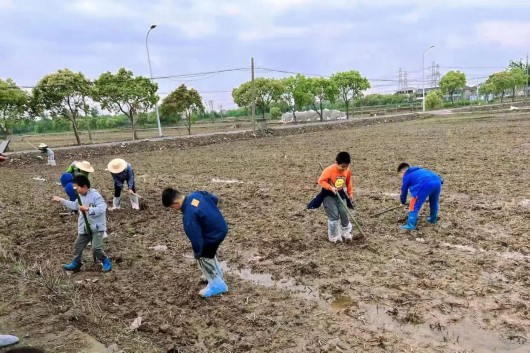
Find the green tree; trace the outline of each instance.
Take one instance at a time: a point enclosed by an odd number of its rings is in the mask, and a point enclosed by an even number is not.
[[[301,74],[297,74],[296,76],[287,77],[281,80],[283,87],[283,92],[281,98],[285,101],[293,115],[294,121],[297,121],[296,113],[297,109],[299,111],[303,110],[305,106],[311,105],[313,97],[309,91],[309,79]]]
[[[443,93],[449,95],[452,103],[455,101],[453,97],[454,93],[460,90],[463,90],[466,84],[466,77],[464,73],[459,71],[449,71],[441,78],[440,83],[440,87]]]
[[[486,96],[486,100],[489,101],[489,95],[491,94],[495,94],[495,87],[492,82],[490,82],[486,81],[486,82],[480,85],[479,88],[479,94],[482,95]]]
[[[278,80],[270,78],[256,78],[254,82],[255,88],[256,105],[261,112],[264,120],[265,118],[265,114],[272,102],[277,102],[280,100],[283,90],[283,84]],[[236,104],[241,107],[249,107],[252,103],[252,82],[250,81],[244,83],[232,91],[232,96]]]
[[[29,100],[28,94],[19,87],[16,84],[12,79],[8,78],[6,81],[0,79],[0,116],[1,122],[0,127],[7,136],[10,132],[14,125],[24,117],[24,113]]]
[[[434,90],[430,92],[429,92],[427,96],[426,97],[426,102],[425,102],[427,111],[428,110],[433,110],[441,108],[443,104],[443,96],[441,91],[439,90]]]
[[[487,86],[483,89],[487,88],[492,90],[495,95],[501,95],[501,103],[502,103],[505,95],[508,90],[512,88],[512,81],[510,75],[507,71],[495,73],[490,75],[486,82],[483,86]]]
[[[521,88],[525,86],[527,82],[527,77],[524,70],[521,68],[517,67],[513,67],[508,71],[508,75],[510,84],[510,88],[512,89],[512,101],[515,101],[515,98],[517,89]]]
[[[191,127],[196,115],[202,113],[205,109],[202,102],[202,99],[198,91],[193,88],[189,89],[183,84],[172,92],[162,101],[161,110],[163,115],[178,115],[182,117],[189,134],[191,134]]]
[[[94,96],[95,100],[99,102],[102,108],[110,110],[116,113],[122,113],[126,115],[131,123],[134,140],[138,139],[136,129],[136,121],[138,113],[146,111],[155,106],[159,98],[156,92],[159,86],[147,78],[139,76],[134,76],[132,71],[120,68],[116,74],[109,72],[102,73],[95,83],[95,92]]]
[[[321,77],[314,78],[310,78],[308,83],[307,91],[311,93],[312,106],[315,111],[319,116],[320,120],[323,121],[323,106],[325,101],[330,103],[334,103],[339,93],[337,88],[331,80]]]
[[[52,115],[67,118],[70,122],[76,138],[77,144],[81,146],[81,141],[78,133],[77,120],[84,108],[87,97],[91,94],[90,83],[81,72],[75,73],[66,68],[46,76],[39,81],[33,90],[32,101],[33,110],[37,113],[42,109],[50,111]]]
[[[338,96],[344,104],[346,108],[347,119],[349,119],[349,109],[351,101],[358,97],[362,96],[362,92],[368,89],[371,87],[368,79],[360,75],[359,71],[352,70],[345,72],[340,72],[332,75],[331,80],[334,85],[338,91]]]
[[[270,117],[273,119],[277,119],[281,117],[282,116],[282,112],[280,108],[281,107],[275,106],[270,108]]]

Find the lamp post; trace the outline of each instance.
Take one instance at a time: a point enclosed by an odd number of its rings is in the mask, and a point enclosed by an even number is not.
[[[422,65],[422,98],[423,96],[422,103],[422,111],[425,112],[425,82],[424,78],[425,74],[424,67],[425,55],[427,51],[435,47],[432,45],[423,52]]]
[[[157,25],[151,25],[150,28],[147,33],[146,38],[146,48],[148,61],[150,73],[151,82],[153,81],[153,77],[151,65],[149,52],[148,45],[148,40],[149,34],[153,29],[157,27]],[[158,101],[157,103],[156,101],[155,106],[157,121],[159,136],[162,137],[162,132],[159,114],[158,105]]]

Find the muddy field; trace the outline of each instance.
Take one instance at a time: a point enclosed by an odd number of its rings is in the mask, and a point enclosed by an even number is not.
[[[114,265],[113,272],[104,275],[85,253],[85,271],[68,276],[59,267],[70,259],[77,219],[58,216],[66,210],[50,202],[51,196],[64,194],[56,181],[69,161],[60,160],[58,168],[47,167],[35,160],[3,166],[0,172],[0,291],[0,332],[17,334],[25,343],[42,346],[50,352],[87,352],[93,338],[116,352],[530,352],[530,240],[530,116],[513,114],[473,118],[446,117],[334,129],[284,136],[278,135],[192,147],[157,149],[137,147],[118,156],[119,148],[96,151],[90,160],[97,170],[91,181],[110,203],[112,196],[112,180],[104,168],[110,159],[122,156],[136,169],[138,191],[147,208],[135,213],[127,206],[108,214],[109,237],[104,246]],[[161,189],[173,185],[186,192],[202,188],[218,194],[231,231],[219,252],[228,276],[229,294],[208,300],[199,299],[200,274],[192,256],[191,247],[182,230],[180,216],[161,207]],[[304,207],[318,191],[319,161],[327,166],[339,150],[350,150],[356,195],[356,214],[367,236],[364,241],[335,245],[328,242],[324,210],[308,211]],[[372,219],[371,214],[398,204],[400,181],[394,170],[403,159],[438,171],[444,178],[439,225],[429,226],[425,221],[428,209],[421,214],[418,230],[410,235],[398,229],[405,216],[400,209]],[[139,316],[143,324],[134,332],[128,327]],[[158,245],[168,246],[164,252],[152,249]]]

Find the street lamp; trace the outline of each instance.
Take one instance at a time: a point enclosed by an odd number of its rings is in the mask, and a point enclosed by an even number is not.
[[[148,40],[149,34],[153,29],[157,27],[158,26],[153,24],[148,31],[146,37],[146,48],[148,61],[150,73],[151,82],[153,81],[153,77],[151,65],[149,52],[148,45]],[[162,132],[159,114],[158,105],[158,101],[157,103],[156,101],[155,106],[157,121],[159,136],[162,137]]]
[[[422,98],[423,96],[422,103],[422,111],[425,112],[425,77],[424,79],[425,74],[424,67],[425,55],[427,51],[435,47],[432,45],[424,51],[423,55],[422,66]]]

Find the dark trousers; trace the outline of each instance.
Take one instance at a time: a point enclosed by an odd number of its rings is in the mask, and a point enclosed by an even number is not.
[[[123,185],[121,186],[117,186],[119,185],[114,184],[114,197],[116,197],[116,198],[121,196],[122,188],[123,190]],[[130,189],[135,193],[136,193],[135,185],[133,185],[134,186]]]
[[[206,244],[203,246],[203,250],[201,256],[202,257],[211,259],[215,258],[216,254],[217,251],[220,245],[220,243],[216,244]]]

